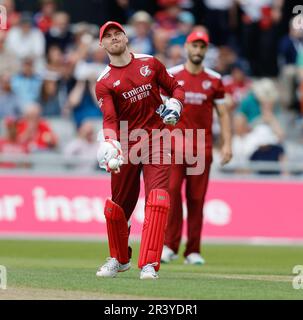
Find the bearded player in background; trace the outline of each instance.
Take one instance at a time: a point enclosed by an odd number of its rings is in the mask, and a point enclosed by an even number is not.
[[[123,153],[123,147],[121,121],[127,121],[128,127],[128,136],[137,129],[144,129],[148,134],[147,140],[151,139],[153,129],[164,129],[167,124],[175,125],[180,116],[184,95],[184,91],[173,76],[169,75],[164,66],[156,59],[148,55],[130,53],[127,45],[128,39],[122,26],[118,22],[109,21],[100,28],[100,43],[109,56],[110,63],[98,79],[96,86],[96,95],[103,113],[103,139],[100,143],[98,154],[98,161],[100,166],[112,171],[111,178],[111,184],[112,198],[106,201],[104,212],[106,220],[110,256],[105,264],[98,269],[97,276],[104,277],[115,277],[118,273],[130,269],[131,248],[128,247],[129,229],[128,223],[139,197],[140,185],[140,175],[142,170],[144,179],[146,200],[145,207],[145,217],[143,226],[138,265],[141,270],[140,279],[157,279],[163,245],[165,228],[170,205],[168,190],[168,185],[170,165],[161,163],[157,164],[151,163],[152,154],[149,155],[149,163],[133,164],[130,157],[129,162],[123,164],[125,157],[129,156],[132,148],[136,146],[136,142],[127,139],[127,154]],[[160,86],[169,93],[170,97],[164,106],[156,112],[161,105]],[[164,151],[160,151],[162,161]]]
[[[185,162],[185,164],[175,164],[174,160],[171,169],[169,193],[171,201],[171,209],[169,215],[161,261],[167,263],[177,258],[182,234],[183,218],[181,189],[184,179],[186,183],[187,217],[187,239],[186,248],[184,254],[186,264],[202,264],[205,262],[200,253],[200,241],[203,219],[203,208],[205,196],[207,189],[212,158],[212,134],[213,108],[215,108],[219,117],[223,142],[221,150],[222,164],[226,164],[230,161],[232,156],[231,143],[231,132],[229,115],[228,110],[224,102],[224,98],[225,94],[220,75],[212,70],[202,67],[202,62],[208,47],[209,39],[207,33],[197,31],[190,34],[187,38],[185,46],[188,57],[185,64],[174,67],[169,70],[183,87],[185,91],[185,97],[184,108],[179,122],[176,127],[182,130],[193,129],[194,137],[197,135],[197,129],[205,129],[205,144],[194,145],[194,153],[198,148],[202,148],[205,155],[205,168],[203,174],[191,175],[186,175],[186,169],[193,166]],[[182,144],[175,143],[175,154],[179,152],[187,152],[182,147],[187,143]],[[198,141],[195,137],[193,141]],[[178,147],[182,149],[178,151]]]

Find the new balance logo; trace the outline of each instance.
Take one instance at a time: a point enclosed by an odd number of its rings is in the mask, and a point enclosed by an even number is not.
[[[117,80],[117,81],[113,83],[113,86],[114,88],[120,85],[121,84],[120,80]]]

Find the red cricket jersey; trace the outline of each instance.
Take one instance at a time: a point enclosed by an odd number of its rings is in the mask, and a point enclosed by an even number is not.
[[[152,129],[161,129],[165,127],[161,118],[156,112],[157,108],[163,103],[160,94],[160,87],[164,89],[170,97],[174,97],[183,103],[184,99],[184,91],[173,76],[169,74],[163,64],[155,58],[151,56],[143,54],[131,54],[132,58],[129,64],[125,66],[119,67],[109,64],[99,78],[96,85],[96,95],[103,114],[103,122],[104,136],[116,139],[106,129],[111,129],[116,133],[118,141],[120,138],[120,121],[128,121],[128,132],[135,129],[144,129],[150,134]],[[133,142],[128,143],[133,145]]]
[[[224,103],[225,91],[220,74],[208,68],[204,68],[203,71],[198,74],[192,74],[186,70],[184,65],[179,65],[168,70],[172,74],[173,74],[178,82],[185,89],[185,98],[183,111],[181,115],[180,120],[175,127],[182,129],[205,129],[205,147],[212,148],[212,133],[213,111],[213,107],[217,104]],[[194,147],[196,141],[194,139]]]

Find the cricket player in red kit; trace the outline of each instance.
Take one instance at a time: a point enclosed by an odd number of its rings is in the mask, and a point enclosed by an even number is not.
[[[174,78],[166,70],[160,61],[148,55],[130,53],[127,46],[128,39],[122,26],[116,22],[109,21],[101,27],[100,32],[101,47],[105,49],[111,62],[98,79],[96,86],[96,95],[103,113],[103,133],[104,139],[100,144],[98,159],[100,166],[112,171],[111,180],[112,198],[107,200],[105,206],[105,215],[107,227],[110,256],[105,264],[101,266],[97,272],[97,276],[104,277],[115,277],[117,273],[128,270],[130,266],[131,250],[128,246],[129,228],[128,223],[138,199],[140,188],[140,175],[143,170],[146,198],[145,213],[139,257],[138,266],[141,270],[140,279],[157,279],[164,239],[164,235],[170,204],[168,189],[170,165],[162,163],[164,150],[160,150],[160,163],[144,162],[132,162],[131,151],[139,142],[135,139],[129,139],[136,130],[145,130],[146,135],[143,139],[151,140],[153,129],[164,129],[167,124],[175,124],[179,119],[184,99],[184,91]],[[169,94],[171,98],[160,108],[163,103],[160,94],[160,87],[165,89]],[[122,122],[127,122],[126,143],[122,127]],[[147,160],[152,160],[152,151]]]
[[[171,202],[171,207],[165,237],[165,243],[162,254],[161,262],[169,262],[177,257],[181,239],[183,219],[181,189],[184,179],[186,182],[186,195],[188,216],[187,219],[187,239],[186,248],[184,253],[185,259],[185,263],[194,264],[203,264],[204,260],[200,254],[200,240],[203,218],[203,206],[208,184],[210,168],[212,160],[212,133],[213,111],[215,107],[219,117],[220,121],[223,144],[221,152],[222,158],[222,164],[229,162],[232,156],[231,145],[231,132],[229,116],[227,108],[224,103],[224,98],[225,94],[220,75],[213,71],[202,66],[202,62],[207,49],[209,40],[208,35],[204,32],[193,32],[188,37],[186,41],[185,47],[188,57],[185,64],[174,67],[169,70],[183,87],[185,91],[185,97],[184,108],[180,120],[176,126],[182,130],[193,129],[194,137],[194,151],[196,152],[199,148],[203,148],[202,152],[205,157],[205,168],[202,174],[186,175],[186,169],[193,166],[185,161],[185,164],[177,164],[173,162],[171,170],[169,191]],[[198,145],[195,138],[197,129],[205,129],[205,142]],[[184,152],[184,150],[178,150],[178,143],[175,146],[175,153],[180,152]],[[184,144],[181,148],[186,148],[186,140]]]

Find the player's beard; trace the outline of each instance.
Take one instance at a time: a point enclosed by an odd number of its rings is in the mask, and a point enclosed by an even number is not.
[[[126,44],[120,44],[117,46],[113,45],[112,47],[107,50],[110,55],[114,56],[118,56],[124,53],[126,49]]]
[[[189,59],[192,64],[197,65],[201,65],[204,59],[204,55],[189,55]]]

